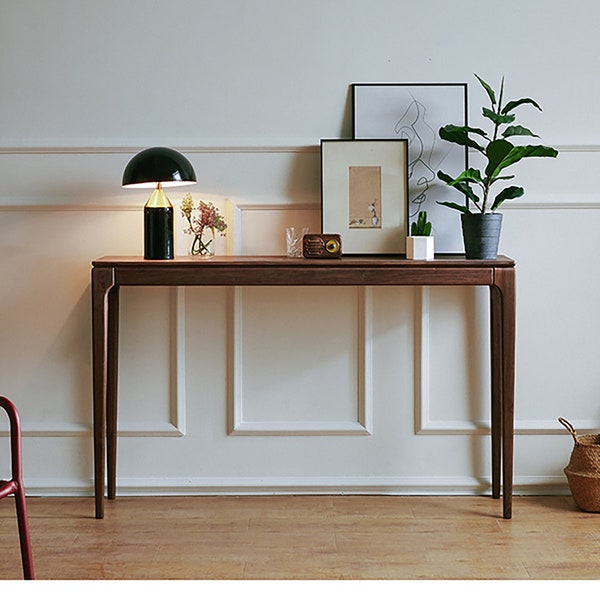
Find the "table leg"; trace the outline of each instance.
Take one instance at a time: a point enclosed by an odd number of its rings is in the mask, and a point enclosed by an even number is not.
[[[116,496],[116,467],[117,445],[117,395],[118,373],[118,350],[119,328],[119,287],[113,287],[108,296],[108,322],[107,355],[107,376],[106,415],[107,431],[106,435],[107,443],[107,497],[113,500]]]
[[[94,478],[96,518],[104,518],[105,465],[106,415],[107,374],[108,363],[107,359],[108,339],[108,293],[113,285],[113,270],[109,268],[93,268],[91,276],[92,300],[92,349],[93,391],[94,408],[93,416],[94,452]]]
[[[501,333],[502,343],[501,347],[502,363],[501,377],[502,403],[501,417],[502,423],[502,460],[503,482],[503,515],[505,519],[510,519],[512,515],[513,465],[514,429],[514,409],[516,329],[516,275],[514,269],[495,269],[494,285],[498,295],[499,310],[501,314]]]
[[[490,307],[491,375],[491,448],[492,470],[492,498],[500,498],[501,478],[501,448],[502,438],[502,397],[502,324],[501,293],[496,287],[490,287]]]

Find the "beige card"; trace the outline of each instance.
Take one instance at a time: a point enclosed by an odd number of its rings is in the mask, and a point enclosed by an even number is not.
[[[349,166],[349,229],[381,229],[381,199],[382,193],[381,166]]]

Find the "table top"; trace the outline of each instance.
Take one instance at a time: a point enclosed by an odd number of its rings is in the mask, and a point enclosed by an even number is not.
[[[114,286],[245,286],[351,286],[412,285],[419,286],[442,285],[469,285],[489,286],[496,285],[498,273],[514,269],[515,263],[511,258],[500,256],[494,260],[468,260],[459,255],[439,256],[432,260],[417,261],[401,256],[345,256],[333,259],[317,259],[289,258],[285,256],[239,256],[227,255],[204,259],[184,256],[165,260],[146,260],[139,256],[104,257],[93,261],[92,277],[97,279],[99,287],[94,289],[108,289]]]
[[[408,259],[403,255],[345,255],[340,258],[308,259],[304,258],[292,258],[280,255],[266,256],[236,255],[220,255],[207,258],[184,256],[178,256],[173,259],[159,260],[145,259],[141,256],[106,256],[92,261],[93,267],[136,267],[145,266],[151,268],[191,267],[214,268],[235,266],[250,268],[254,266],[259,267],[268,266],[274,268],[282,267],[337,268],[355,268],[359,267],[378,268],[390,267],[395,268],[411,268],[415,267],[424,268],[509,268],[514,267],[516,261],[500,254],[496,259],[466,259],[464,255],[437,255],[431,260],[418,260]]]

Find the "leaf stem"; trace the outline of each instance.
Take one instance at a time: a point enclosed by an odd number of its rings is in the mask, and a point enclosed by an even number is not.
[[[485,184],[483,187],[483,198],[481,211],[484,215],[489,210],[489,192],[493,179],[491,175],[487,175],[485,178]],[[504,77],[502,77],[500,91],[497,103],[491,102],[492,110],[495,113],[499,115],[501,110],[504,91]],[[500,122],[498,119],[494,124],[493,134],[491,143],[496,141],[498,137]]]

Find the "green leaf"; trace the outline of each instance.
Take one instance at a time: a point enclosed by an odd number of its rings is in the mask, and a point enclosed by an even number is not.
[[[492,104],[493,105],[497,104],[496,103],[496,99],[494,90],[492,89],[490,85],[486,83],[483,79],[476,74],[475,75],[475,76],[483,87],[487,93],[489,97]]]
[[[457,203],[444,201],[444,202],[437,201],[437,203],[459,211],[464,213],[468,213],[470,212],[467,206],[458,204]]]
[[[455,187],[457,183],[463,182],[476,183],[480,184],[484,182],[483,181],[481,174],[479,170],[474,168],[469,168],[461,173],[456,179],[448,184]]]
[[[517,100],[508,102],[500,112],[503,114],[506,114],[521,105],[526,104],[530,104],[537,108],[538,110],[542,110],[538,103],[533,100],[529,98],[524,98]]]
[[[445,173],[440,170],[437,174],[438,178],[443,181],[449,185],[454,181],[454,178],[453,178],[449,175]]]
[[[521,197],[524,195],[524,189],[520,187],[514,186],[509,186],[501,191],[495,198],[491,210],[493,211],[497,209],[504,201]]]
[[[535,134],[528,129],[519,125],[514,126],[510,126],[503,132],[502,136],[505,138],[513,136],[523,136],[540,137]]]
[[[450,176],[442,171],[438,171],[437,175],[439,179],[440,179],[449,185],[453,187],[462,193],[475,204],[478,205],[480,201],[479,197],[476,195],[469,185],[469,184],[463,181],[454,184],[455,179]]]
[[[555,149],[545,146],[538,146],[529,145],[525,146],[515,146],[502,160],[491,175],[494,178],[504,169],[519,161],[524,158],[531,157],[555,157],[559,154]]]
[[[427,211],[420,211],[418,215],[417,220],[412,223],[411,228],[411,236],[426,236],[430,235],[432,227],[431,223],[427,221]]]
[[[469,133],[474,133],[480,135],[487,136],[483,130],[451,125],[447,125],[439,129],[439,134],[440,138],[446,141],[458,144],[462,146],[469,147],[479,150],[480,152],[484,152],[484,147],[468,136]]]
[[[510,123],[514,121],[516,117],[515,115],[506,115],[497,113],[487,108],[483,107],[482,111],[483,115],[492,121],[495,125],[501,125]]]
[[[503,139],[499,139],[492,142],[487,146],[486,155],[488,158],[488,164],[485,171],[485,175],[489,177],[493,175],[498,167],[509,153],[511,152],[514,147],[511,143]]]

